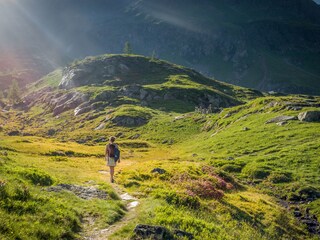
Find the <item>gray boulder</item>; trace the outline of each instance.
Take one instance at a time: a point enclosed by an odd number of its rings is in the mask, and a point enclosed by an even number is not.
[[[173,232],[171,232],[166,228],[162,226],[156,226],[139,224],[135,227],[134,231],[134,235],[131,239],[137,240],[140,239],[144,239],[165,240],[183,239],[187,239],[191,240],[195,237],[190,233],[177,229],[173,230]]]
[[[162,174],[166,173],[166,171],[164,169],[160,168],[154,168],[151,172],[151,173],[155,173]]]
[[[131,239],[146,239],[165,240],[173,240],[174,238],[170,232],[169,230],[164,227],[160,226],[153,226],[140,224],[136,226],[134,230],[135,236]]]
[[[273,118],[269,120],[266,122],[267,124],[271,123],[286,122],[284,121],[294,120],[298,120],[298,117],[296,116],[280,116]]]
[[[15,130],[11,131],[7,134],[10,136],[18,136],[22,133],[19,132],[21,131]]]
[[[310,122],[320,122],[320,111],[305,111],[307,112],[302,112],[298,115],[298,119],[301,121]]]
[[[105,123],[101,123],[99,126],[94,129],[95,130],[101,130],[105,128],[106,124]]]

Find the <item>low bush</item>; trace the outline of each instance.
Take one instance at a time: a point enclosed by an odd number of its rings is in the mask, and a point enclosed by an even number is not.
[[[241,172],[242,168],[241,166],[237,165],[229,164],[225,164],[227,165],[222,166],[222,170],[226,171],[227,172]]]
[[[127,182],[123,183],[124,187],[128,188],[132,187],[137,186],[137,187],[141,185],[140,184],[138,181],[125,181]]]
[[[267,179],[271,182],[274,183],[284,183],[291,182],[292,180],[292,173],[288,172],[272,172],[268,177]]]
[[[8,196],[7,188],[6,186],[6,182],[1,180],[0,181],[0,200],[2,199],[6,199]]]
[[[196,209],[200,207],[200,199],[196,196],[192,196],[187,193],[171,191],[159,191],[155,193],[155,197],[164,199],[168,204],[171,204],[179,206],[185,206],[194,209]]]
[[[249,166],[247,165],[246,167],[242,169],[242,173],[248,177],[254,179],[263,179],[267,178],[270,174],[271,172],[270,168],[269,168],[265,166],[253,165]]]
[[[297,191],[297,192],[301,199],[305,200],[308,199],[315,199],[320,197],[320,191],[314,187],[312,186],[306,186],[299,188]]]
[[[299,189],[288,189],[289,193],[287,195],[287,199],[291,201],[299,201],[312,200],[316,199],[320,197],[320,191],[314,187],[312,186],[306,185],[308,186],[304,186],[297,188]]]
[[[51,176],[44,172],[42,172],[38,170],[32,169],[28,169],[30,170],[26,170],[22,172],[21,171],[21,175],[32,182],[33,184],[43,186],[49,186],[53,184],[54,182],[54,181]]]
[[[31,195],[28,187],[26,186],[20,186],[15,189],[15,193],[13,197],[15,200],[26,201],[31,198]]]
[[[201,198],[208,199],[213,199],[220,200],[222,199],[224,195],[223,191],[217,188],[216,184],[214,184],[210,181],[202,179],[200,179],[195,181],[189,182],[191,183],[186,186],[187,191],[186,191],[189,196],[195,197],[197,196]],[[219,187],[224,187],[224,185],[220,184],[223,185]]]

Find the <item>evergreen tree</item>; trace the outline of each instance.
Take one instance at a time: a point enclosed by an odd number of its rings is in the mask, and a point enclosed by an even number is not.
[[[152,61],[153,60],[157,59],[156,58],[156,51],[154,49],[151,56]]]
[[[20,89],[17,81],[15,80],[13,80],[12,85],[10,87],[8,94],[8,98],[11,103],[16,104],[14,103],[19,103],[21,100],[21,96],[20,98],[21,94]]]
[[[125,44],[123,51],[124,54],[132,54],[133,53],[132,49],[131,44],[127,41]]]

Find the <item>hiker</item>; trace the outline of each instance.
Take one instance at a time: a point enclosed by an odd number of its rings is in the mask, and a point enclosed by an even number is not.
[[[107,167],[108,165],[110,168],[110,182],[113,183],[114,181],[114,167],[115,167],[117,162],[120,162],[120,152],[117,144],[114,143],[116,138],[112,136],[109,140],[109,144],[106,145],[105,155],[107,163]]]

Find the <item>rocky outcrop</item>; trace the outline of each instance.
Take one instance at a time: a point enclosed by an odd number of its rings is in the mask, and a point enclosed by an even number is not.
[[[320,122],[320,111],[305,111],[307,112],[302,112],[298,115],[298,119],[301,121],[308,122]]]
[[[53,115],[56,116],[64,112],[69,110],[74,109],[80,105],[81,104],[88,100],[88,98],[85,94],[77,92],[70,92],[68,93],[63,95],[57,98],[52,99],[49,104],[53,109]]]

